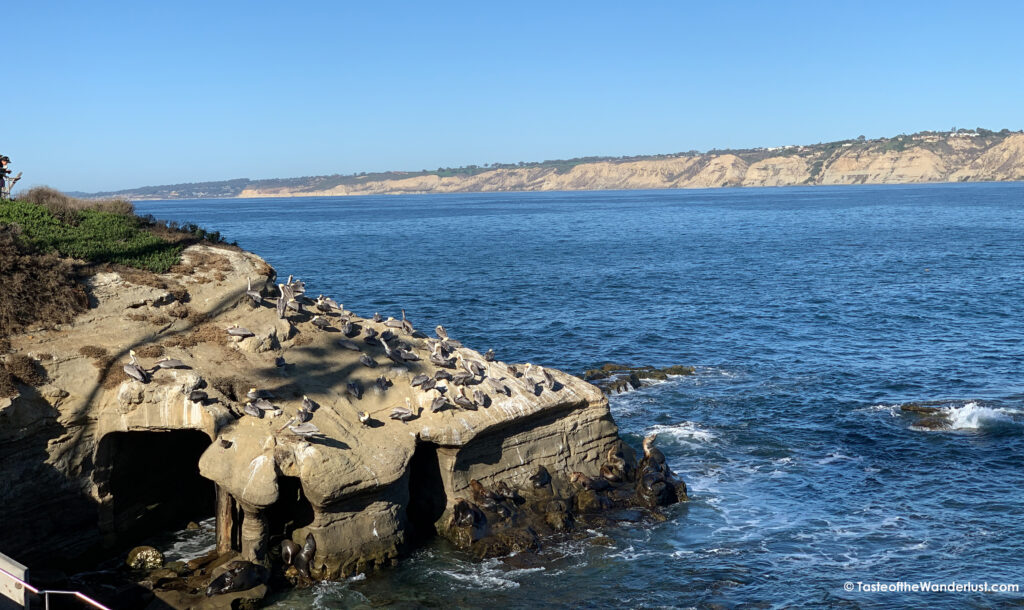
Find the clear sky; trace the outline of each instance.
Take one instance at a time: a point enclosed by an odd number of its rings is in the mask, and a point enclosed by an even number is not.
[[[752,2],[601,2],[261,2],[257,1],[4,2],[0,17],[0,48],[4,49],[0,149],[25,176],[20,186],[47,184],[65,190],[93,191],[234,178],[266,178],[540,160],[593,155],[629,155],[807,143],[961,127],[1024,129],[1024,2],[898,2]]]

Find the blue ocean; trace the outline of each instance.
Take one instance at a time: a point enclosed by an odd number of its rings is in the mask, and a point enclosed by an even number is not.
[[[275,608],[412,607],[696,607],[993,608],[1024,604],[1024,592],[999,590],[1024,584],[1024,183],[697,190],[478,194],[138,202],[137,213],[198,224],[264,257],[282,275],[304,279],[309,293],[329,295],[360,315],[407,315],[421,329],[443,324],[453,337],[482,352],[493,347],[502,361],[538,363],[578,374],[607,362],[656,366],[693,365],[697,372],[609,398],[611,409],[625,439],[636,447],[643,436],[657,431],[659,446],[690,488],[691,501],[671,508],[665,522],[622,523],[543,547],[539,561],[522,562],[513,557],[478,562],[437,540],[390,569],[277,597]]]

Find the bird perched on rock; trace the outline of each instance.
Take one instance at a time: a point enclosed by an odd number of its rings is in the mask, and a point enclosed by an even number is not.
[[[354,342],[350,340],[344,339],[338,341],[338,345],[343,348],[348,350],[355,351],[361,351],[361,348]]]
[[[384,322],[385,326],[392,328],[403,328],[402,321],[396,319],[392,317],[388,317]]]
[[[485,408],[490,406],[490,399],[485,393],[478,389],[474,389],[472,393],[473,395],[473,402],[479,406]]]
[[[404,423],[410,421],[419,415],[412,410],[409,399],[407,398],[405,407],[398,406],[393,408],[389,415],[390,418],[400,421]]]
[[[263,411],[251,402],[247,402],[243,408],[243,412],[248,415],[258,418],[263,418]]]
[[[440,369],[435,372],[434,377],[436,381],[448,380],[452,380],[452,374],[445,370]]]
[[[148,383],[149,380],[148,375],[138,362],[136,354],[133,350],[129,350],[130,362],[127,364],[123,365],[124,372],[131,377],[143,383]]]
[[[437,325],[435,329],[436,334],[439,339],[443,340],[448,340],[449,336],[447,332],[442,325]]]
[[[353,380],[346,383],[346,392],[357,399],[357,400],[362,398],[364,391],[362,384],[357,380]]]
[[[378,366],[377,362],[373,358],[367,354],[364,353],[359,356],[359,362],[364,366],[370,368],[374,368]]]
[[[415,386],[413,387],[419,386],[430,378],[424,374],[418,374],[411,380],[410,385]]]
[[[347,321],[342,325],[341,330],[345,336],[350,338],[354,337],[360,333],[361,331],[360,327],[353,322]]]
[[[377,378],[374,382],[374,386],[375,390],[379,393],[385,392],[392,383],[388,378],[382,375]]]
[[[402,327],[407,333],[412,334],[415,330],[412,324],[406,317],[406,313],[404,309],[401,309],[402,317]]]
[[[313,325],[322,330],[327,330],[325,329],[330,328],[331,324],[329,320],[319,315],[315,315],[312,319],[311,322]]]
[[[165,358],[154,364],[152,370],[163,369],[179,369],[188,368],[188,366],[179,359]]]
[[[454,393],[452,399],[455,404],[461,408],[468,410],[477,410],[477,405],[463,393],[466,391],[463,388],[461,392]]]
[[[495,353],[493,349],[488,349],[488,350],[484,355],[484,357],[485,361],[489,362],[493,362],[495,359]]]
[[[243,338],[255,336],[253,332],[246,328],[237,325],[237,324],[233,324],[226,329],[228,334],[231,336],[239,337]]]
[[[380,313],[379,312],[375,312],[372,318],[372,319],[375,323],[379,323],[383,321],[383,319]]]
[[[444,409],[448,404],[447,399],[438,391],[437,395],[433,398],[430,405],[430,409],[432,413],[436,413]]]
[[[248,286],[246,291],[246,295],[250,298],[255,305],[262,305],[263,299],[260,291],[253,289],[251,281],[251,278],[247,278]]]
[[[286,427],[294,434],[301,437],[306,438],[322,434],[318,427],[314,424],[310,422],[303,423],[291,424]]]

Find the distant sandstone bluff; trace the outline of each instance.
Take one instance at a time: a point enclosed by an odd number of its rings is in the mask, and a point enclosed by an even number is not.
[[[557,370],[509,366],[451,341],[447,345],[394,319],[365,319],[341,308],[304,306],[281,319],[273,303],[275,272],[260,257],[235,249],[191,246],[177,270],[159,276],[140,272],[99,273],[88,280],[92,307],[69,324],[10,337],[9,353],[29,355],[46,374],[36,387],[19,385],[17,396],[0,399],[0,477],[2,491],[0,549],[31,566],[107,548],[107,553],[163,528],[215,514],[218,553],[281,571],[283,551],[295,554],[288,578],[337,578],[391,563],[413,542],[437,533],[481,557],[537,547],[539,536],[570,531],[604,509],[654,509],[686,498],[685,484],[675,478],[656,449],[643,461],[620,440],[605,397],[597,387]],[[163,599],[177,608],[191,605],[172,573]],[[178,570],[204,588],[212,575],[197,564]],[[294,419],[311,410],[315,433]],[[253,291],[269,298],[259,305],[245,291],[251,278]],[[143,371],[127,366],[132,349]],[[447,391],[422,389],[427,378]],[[247,578],[259,572],[238,567]]]
[[[984,136],[968,132],[947,134],[917,134],[894,139],[853,141],[813,146],[797,146],[719,154],[711,153],[632,161],[610,161],[579,164],[564,172],[548,167],[529,167],[486,171],[470,176],[417,175],[412,177],[358,182],[320,190],[313,186],[264,186],[244,188],[237,197],[278,197],[477,192],[599,190],[875,184],[1024,180],[1024,134]]]

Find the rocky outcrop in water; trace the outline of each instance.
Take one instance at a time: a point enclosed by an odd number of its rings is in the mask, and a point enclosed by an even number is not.
[[[539,535],[562,531],[597,509],[660,506],[685,497],[685,488],[661,462],[646,470],[620,440],[605,398],[597,387],[559,371],[530,365],[510,365],[462,345],[439,329],[435,339],[402,318],[362,317],[327,299],[311,299],[298,281],[276,282],[275,272],[258,257],[235,249],[194,246],[185,251],[183,265],[165,276],[126,271],[98,273],[88,281],[92,307],[71,323],[11,337],[8,356],[29,356],[41,371],[37,386],[19,385],[15,396],[0,400],[0,484],[4,493],[0,550],[30,564],[125,549],[149,533],[215,513],[218,557],[281,570],[286,562],[293,579],[332,579],[391,564],[413,544],[438,532],[483,556],[531,545]],[[538,468],[550,479],[537,486]]]

